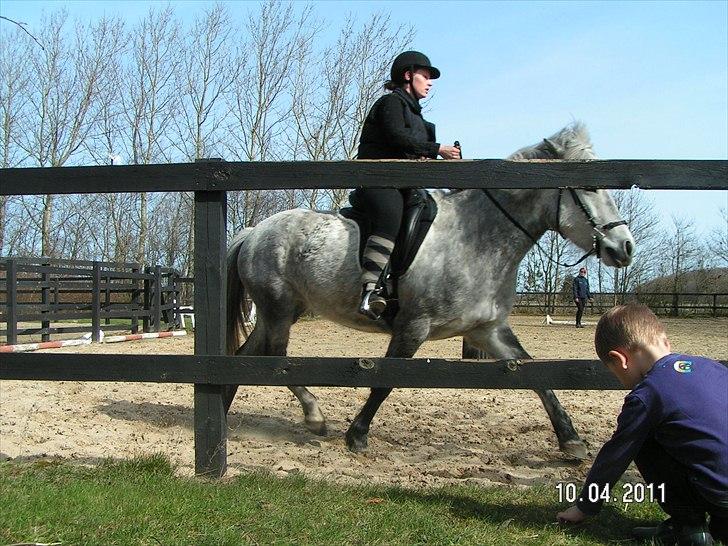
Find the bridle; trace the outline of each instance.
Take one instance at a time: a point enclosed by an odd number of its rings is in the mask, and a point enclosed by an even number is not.
[[[626,220],[620,220],[601,225],[598,225],[590,211],[574,188],[559,188],[556,217],[556,229],[561,237],[566,238],[561,232],[560,223],[560,216],[562,197],[564,190],[568,190],[574,201],[583,212],[592,228],[593,233],[592,238],[593,241],[592,248],[577,261],[572,264],[562,263],[550,257],[539,244],[538,240],[525,229],[497,200],[492,194],[490,190],[484,188],[482,190],[491,201],[511,223],[528,237],[549,260],[563,267],[572,267],[579,264],[590,256],[596,254],[599,258],[601,247],[601,242],[606,236],[606,232],[621,225],[627,225]],[[595,190],[585,190],[588,191],[597,191]]]

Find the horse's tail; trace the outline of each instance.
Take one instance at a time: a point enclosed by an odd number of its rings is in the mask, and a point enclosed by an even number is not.
[[[227,303],[226,338],[227,354],[233,356],[249,333],[246,324],[249,318],[249,299],[247,290],[237,271],[237,259],[240,248],[251,228],[246,228],[234,238],[228,250],[227,257]]]

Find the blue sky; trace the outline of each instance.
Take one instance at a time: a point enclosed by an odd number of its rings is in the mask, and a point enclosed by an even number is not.
[[[574,119],[584,120],[590,129],[596,152],[605,159],[728,159],[728,1],[698,2],[555,2],[312,2],[318,15],[331,23],[328,32],[335,33],[349,12],[365,17],[376,10],[390,13],[394,23],[412,23],[417,30],[413,47],[427,53],[443,75],[436,85],[425,116],[437,125],[439,141],[461,140],[467,158],[499,158],[553,133]],[[106,13],[120,13],[131,22],[146,12],[151,2],[77,1],[62,2],[2,0],[0,14],[35,26],[43,10],[56,10],[64,5],[72,17],[93,18]],[[728,192],[650,191],[650,196],[666,217],[676,215],[694,219],[699,232],[721,225],[719,210],[728,208]],[[182,17],[191,16],[209,2],[172,2]],[[225,2],[241,17],[256,4],[247,2]]]

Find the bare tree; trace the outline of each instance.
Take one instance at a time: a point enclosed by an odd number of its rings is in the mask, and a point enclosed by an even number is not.
[[[317,62],[298,61],[292,100],[294,133],[290,146],[295,158],[318,160],[352,159],[356,156],[360,133],[366,116],[373,103],[383,92],[382,84],[388,77],[388,70],[394,56],[411,42],[415,30],[410,26],[393,26],[388,15],[378,13],[361,25],[351,16],[339,33],[336,43],[326,46]],[[323,191],[310,191],[306,197],[309,208],[339,208],[348,193],[348,188]]]
[[[228,148],[235,158],[243,160],[268,160],[276,157],[274,143],[285,127],[284,123],[291,111],[287,95],[291,87],[294,63],[306,62],[300,52],[310,51],[310,44],[317,32],[310,8],[306,8],[296,17],[292,5],[271,0],[261,5],[259,13],[250,13],[246,24],[247,38],[245,57],[239,61],[243,67],[236,80],[230,106],[234,122],[231,128],[232,145]]]
[[[30,44],[25,35],[27,31],[17,27],[13,33],[4,30],[0,36],[0,72],[3,76],[0,85],[0,112],[2,126],[0,167],[5,168],[20,166],[26,157],[17,145],[20,128],[20,117],[27,101],[30,82],[29,48]],[[11,200],[8,196],[0,196],[0,256],[5,249],[5,236],[8,210]]]
[[[239,59],[240,70],[231,94],[227,98],[230,108],[231,123],[228,127],[228,140],[226,144],[226,154],[228,158],[240,161],[260,161],[280,159],[284,155],[279,145],[286,128],[286,123],[291,111],[290,96],[296,64],[308,62],[303,53],[311,50],[311,43],[318,31],[317,23],[313,20],[311,7],[306,7],[296,14],[291,3],[283,3],[272,0],[261,5],[259,12],[249,14],[245,27],[247,35],[245,43],[239,54],[245,57]],[[272,212],[276,211],[282,201],[276,192],[247,191],[236,195],[231,195],[230,208],[240,225],[246,226],[253,225]]]
[[[178,139],[175,147],[189,160],[208,157],[212,153],[220,153],[219,134],[227,110],[224,99],[232,89],[245,63],[245,51],[236,51],[236,33],[231,23],[228,9],[220,3],[207,9],[195,19],[189,38],[189,42],[180,48],[184,58],[183,70],[178,71],[179,82],[177,86],[181,95],[181,108],[176,120]]]
[[[553,313],[558,295],[562,291],[566,274],[564,267],[560,265],[567,257],[572,255],[573,251],[569,247],[569,242],[561,238],[557,232],[547,231],[539,241],[539,246],[535,246],[528,252],[521,265],[521,272],[522,284],[529,290],[544,292],[543,308],[546,313]]]
[[[32,196],[19,196],[8,209],[7,226],[6,251],[8,256],[38,256],[41,248],[41,231],[42,205],[43,201]]]
[[[77,152],[87,138],[94,124],[92,104],[105,85],[110,85],[104,78],[105,68],[122,49],[122,26],[120,21],[103,18],[87,27],[79,22],[75,23],[75,37],[72,44],[66,33],[66,12],[57,12],[43,19],[39,39],[45,46],[44,50],[32,50],[32,90],[29,97],[28,114],[24,118],[23,137],[20,143],[22,149],[40,166],[63,166]],[[53,211],[53,194],[44,197],[42,220],[42,254],[52,256],[58,252],[51,244],[51,223]]]
[[[132,31],[131,56],[128,69],[125,74],[123,103],[126,120],[123,148],[132,164],[146,164],[171,160],[174,117],[179,108],[178,72],[181,66],[180,26],[171,7],[158,11],[150,9],[147,14]],[[144,262],[147,246],[149,197],[147,193],[140,193],[138,206],[135,261]]]
[[[713,229],[708,244],[716,265],[720,267],[728,267],[728,208],[723,208],[720,212],[722,220],[722,224]]]
[[[231,160],[260,161],[298,158],[317,159],[353,159],[365,115],[380,93],[391,58],[411,40],[412,28],[393,25],[387,16],[378,14],[361,23],[352,18],[343,27],[335,44],[317,41],[321,23],[314,18],[312,8],[275,0],[270,0],[249,12],[241,33],[232,23],[227,8],[219,4],[200,13],[186,34],[172,8],[151,9],[127,34],[119,20],[102,19],[93,23],[70,22],[63,10],[44,16],[36,45],[23,28],[2,34],[0,112],[3,116],[2,167],[17,165],[60,166],[75,162],[148,164],[219,155]],[[118,261],[161,261],[190,273],[194,232],[192,228],[193,200],[191,195],[154,193],[29,197],[0,201],[0,251],[70,257],[92,257]],[[299,191],[229,192],[231,228],[251,225],[280,210],[300,206],[338,206],[347,190],[309,194]]]
[[[685,290],[686,272],[699,268],[702,264],[702,252],[695,233],[693,221],[683,217],[673,216],[671,227],[662,238],[657,249],[660,257],[656,269],[659,275],[671,277],[671,289],[673,296],[673,307],[672,314],[677,317],[678,311],[678,295]]]
[[[150,230],[149,251],[147,255],[149,263],[161,264],[168,267],[174,267],[188,275],[192,273],[189,261],[190,257],[186,251],[188,242],[187,238],[193,231],[192,223],[193,217],[191,209],[186,206],[179,206],[181,201],[169,198],[173,194],[169,194],[166,198],[158,200],[155,207],[152,211],[154,217],[160,219],[158,229]]]
[[[219,4],[204,10],[195,20],[185,43],[179,46],[183,62],[181,69],[177,72],[180,107],[175,123],[177,137],[175,146],[187,160],[191,161],[217,155],[222,156],[221,139],[230,103],[227,98],[233,89],[245,62],[245,50],[236,46],[238,38],[227,7]],[[173,216],[171,229],[189,229],[176,235],[164,245],[170,258],[170,247],[186,255],[180,258],[183,270],[191,269],[194,250],[194,230],[191,223],[182,223],[178,217]],[[192,217],[194,209],[192,194],[171,196],[166,199],[176,201],[176,210],[185,210]],[[186,247],[176,248],[179,240],[186,240]],[[164,206],[157,210],[167,210]]]
[[[626,191],[612,191],[612,196],[622,217],[626,221],[635,240],[635,254],[631,265],[622,269],[610,268],[603,268],[611,278],[611,284],[616,298],[618,293],[620,301],[624,301],[624,295],[646,280],[658,254],[654,251],[659,243],[658,234],[660,219],[655,210],[654,204],[646,192],[636,189]]]

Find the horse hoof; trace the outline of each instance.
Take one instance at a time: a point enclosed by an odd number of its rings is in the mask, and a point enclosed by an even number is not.
[[[325,421],[305,421],[305,425],[308,430],[313,433],[319,436],[327,436],[327,426]]]
[[[347,432],[346,437],[346,443],[348,450],[354,453],[360,453],[366,451],[368,444],[367,437],[366,435],[356,436]]]
[[[570,440],[561,444],[560,447],[561,451],[578,460],[583,460],[587,458],[587,450],[586,446],[582,440]]]

